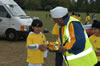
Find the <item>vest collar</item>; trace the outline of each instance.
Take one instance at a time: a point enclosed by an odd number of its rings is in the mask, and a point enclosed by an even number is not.
[[[64,22],[63,26],[67,24],[69,20],[70,16],[66,17],[66,18]]]

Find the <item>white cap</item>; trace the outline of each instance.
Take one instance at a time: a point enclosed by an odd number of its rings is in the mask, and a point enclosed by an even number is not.
[[[40,19],[39,17],[35,17],[34,15],[33,20],[39,19],[37,20],[41,20]]]
[[[61,18],[65,16],[67,13],[68,15],[68,9],[60,6],[57,7],[51,10],[50,11],[52,18]]]

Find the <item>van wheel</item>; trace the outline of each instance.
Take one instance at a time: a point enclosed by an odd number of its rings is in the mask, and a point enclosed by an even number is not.
[[[12,41],[16,40],[17,34],[16,36],[16,31],[12,30],[10,30],[6,32],[6,38],[7,40]]]

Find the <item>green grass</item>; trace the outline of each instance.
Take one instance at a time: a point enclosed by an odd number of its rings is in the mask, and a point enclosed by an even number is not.
[[[19,41],[10,42],[5,40],[1,40],[0,38],[0,66],[27,66],[26,59],[26,51],[25,44],[26,46],[26,41],[21,40]],[[54,24],[55,24],[53,20],[51,19],[53,18],[46,17],[46,14],[50,15],[49,14],[49,12],[45,11],[29,11],[25,10],[25,11],[27,14],[29,16],[33,18],[34,16],[38,16],[40,18],[44,25],[43,28],[44,30],[46,28],[51,31],[52,29]],[[49,51],[48,55],[47,60],[43,65],[44,66],[54,66],[55,53],[50,53]],[[51,34],[52,33],[47,33],[46,35],[45,33],[47,40],[51,41],[55,41],[54,35],[53,37]],[[82,18],[82,23],[84,23],[84,18],[85,20],[86,13],[80,13]],[[97,20],[98,19],[100,19],[100,14],[98,13],[96,13]],[[93,13],[89,14],[92,15],[92,14]],[[91,22],[92,24],[92,19]]]

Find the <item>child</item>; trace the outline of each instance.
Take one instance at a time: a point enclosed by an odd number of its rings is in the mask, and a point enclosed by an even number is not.
[[[81,20],[81,15],[80,14],[76,15],[78,16],[78,20],[82,21]]]
[[[89,13],[87,13],[87,15],[85,19],[85,25],[90,23],[90,19],[91,19],[89,15]]]
[[[93,33],[95,33],[91,36],[89,37],[91,38],[89,38],[93,46],[97,56],[98,60],[98,63],[94,66],[100,66],[100,21],[95,20],[92,25]]]
[[[42,66],[42,63],[44,63],[45,58],[46,59],[47,56],[47,51],[45,51],[46,50],[46,46],[45,43],[46,43],[46,39],[43,33],[41,33],[41,28],[43,25],[39,18],[36,17],[34,18],[31,26],[32,29],[34,29],[29,34],[27,38],[27,44],[26,44],[26,47],[27,47],[27,62],[28,62],[28,66]],[[45,51],[45,52],[44,52]]]

